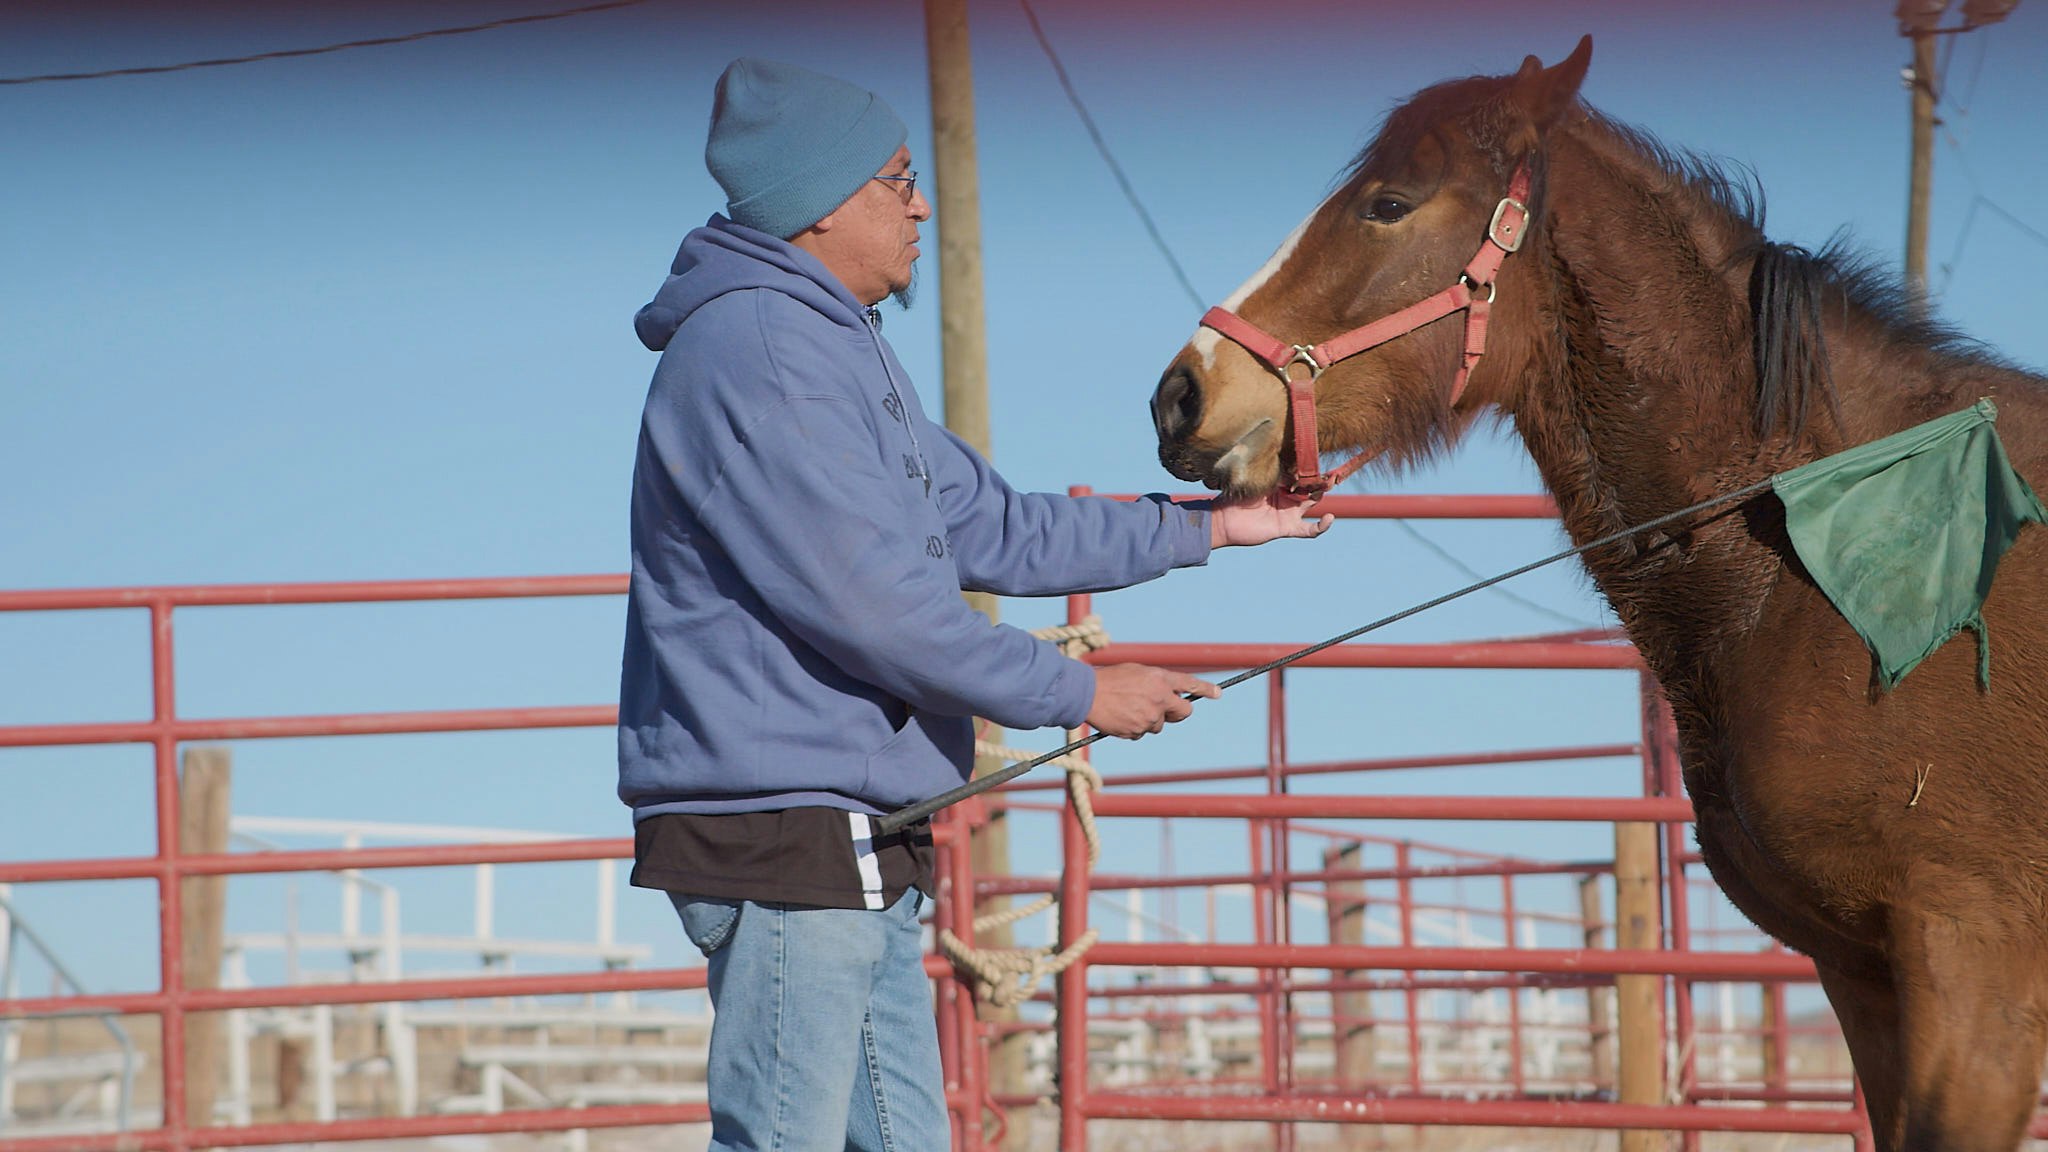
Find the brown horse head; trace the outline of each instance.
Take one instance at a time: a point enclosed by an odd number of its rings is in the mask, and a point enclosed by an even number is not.
[[[1286,240],[1272,258],[1222,305],[1261,330],[1305,350],[1456,285],[1485,238],[1519,165],[1532,172],[1531,217],[1540,216],[1544,139],[1575,107],[1592,49],[1587,37],[1565,61],[1547,69],[1532,55],[1512,77],[1463,79],[1428,89],[1394,112],[1336,189]],[[1313,386],[1317,441],[1322,452],[1356,447],[1400,464],[1453,441],[1479,406],[1501,402],[1522,351],[1514,334],[1528,310],[1527,294],[1516,291],[1541,254],[1526,251],[1506,258],[1496,281],[1477,295],[1499,297],[1491,319],[1494,336],[1468,390],[1453,403],[1453,386],[1467,341],[1457,312],[1336,364],[1292,366],[1297,380],[1310,368],[1321,373]],[[1294,459],[1286,373],[1205,327],[1170,364],[1151,399],[1161,462],[1174,475],[1240,496],[1281,487],[1291,469],[1312,470],[1315,461]]]

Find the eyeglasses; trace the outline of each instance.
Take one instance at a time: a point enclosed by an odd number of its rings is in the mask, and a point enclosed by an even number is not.
[[[918,173],[914,170],[908,170],[900,175],[877,175],[871,179],[902,185],[901,194],[906,201],[910,200],[915,195]]]

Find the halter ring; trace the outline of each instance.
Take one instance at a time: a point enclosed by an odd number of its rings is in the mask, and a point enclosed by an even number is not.
[[[1307,365],[1310,372],[1308,383],[1314,383],[1327,368],[1318,362],[1313,353],[1313,346],[1292,345],[1293,356],[1274,367],[1283,382],[1291,386],[1294,382],[1289,374],[1289,369],[1298,363]]]
[[[1459,278],[1468,290],[1475,294],[1482,285],[1478,282],[1467,272],[1461,272]],[[1482,286],[1486,289],[1485,303],[1490,305],[1496,299],[1498,286],[1497,281],[1491,281]]]

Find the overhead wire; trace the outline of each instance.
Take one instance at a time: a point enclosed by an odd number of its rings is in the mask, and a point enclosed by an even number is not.
[[[1944,295],[1952,281],[1965,246],[1980,209],[1986,210],[2003,220],[2024,236],[2048,248],[2048,234],[2004,207],[1986,194],[1964,164],[1965,175],[1973,188],[1973,197],[1966,211],[1948,260],[1942,266],[1943,277],[1935,295]]]
[[[1197,309],[1204,307],[1204,298],[1196,289],[1104,138],[1093,117],[1072,82],[1061,59],[1045,33],[1030,0],[1019,0],[1033,33],[1052,66],[1062,89],[1125,197],[1134,209],[1155,246],[1164,257],[1183,290]]]
[[[1988,40],[1981,37],[1977,40],[1978,48],[1969,78],[1961,101],[1951,104],[1958,116],[1967,118],[1973,105],[1974,94],[1981,76],[1987,53]]]
[[[1955,121],[1965,125],[1965,132],[1957,132],[1948,119],[1937,119],[1937,129],[1973,194],[1947,260],[1941,265],[1942,279],[1934,295],[1945,295],[1954,278],[1968,239],[1982,209],[2004,220],[2023,235],[2048,248],[2048,234],[2000,204],[1986,193],[1965,149],[1965,135],[1977,85],[1988,49],[1988,40],[1979,37],[1980,48],[1961,101],[1950,101],[1946,84],[1938,94],[1937,108],[1946,107]]]
[[[1034,36],[1053,69],[1062,90],[1127,201],[1138,216],[1153,245],[1159,251],[1195,309],[1205,308],[1207,300],[1196,288],[1106,140],[1041,23],[1030,0],[1018,0]],[[1405,519],[1393,519],[1393,524],[1467,579],[1479,580],[1479,573]],[[1489,593],[1546,617],[1580,628],[1598,628],[1602,625],[1553,609],[1505,588],[1488,587]]]
[[[362,48],[386,46],[492,30],[514,26],[562,19],[645,4],[652,0],[606,0],[601,2],[568,9],[504,18],[471,25],[433,29],[404,34],[343,42],[314,47],[270,51],[239,56],[190,61],[166,65],[140,66],[95,71],[0,77],[0,86],[95,80],[119,77],[154,75],[320,55]]]
[[[1468,580],[1481,580],[1480,573],[1405,519],[1392,519],[1392,523],[1419,544]],[[1604,627],[1598,623],[1579,618],[1532,600],[1503,587],[1488,587],[1486,591],[1553,620],[1581,629],[1591,629]]]
[[[1930,78],[1927,86],[1936,103],[1941,103],[1945,95],[1943,82],[1951,75],[1950,66],[1960,37],[1951,35],[1944,38],[1940,43],[1934,77]]]

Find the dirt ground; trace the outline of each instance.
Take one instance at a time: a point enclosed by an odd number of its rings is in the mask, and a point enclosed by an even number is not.
[[[1618,1133],[1549,1129],[1366,1127],[1303,1124],[1293,1130],[1293,1152],[1619,1152]],[[318,1147],[365,1152],[674,1152],[704,1148],[709,1125],[680,1125],[666,1128],[593,1129],[586,1132],[464,1136],[322,1145]],[[1100,1121],[1090,1125],[1089,1147],[1094,1152],[1283,1152],[1290,1147],[1271,1125],[1261,1123]],[[22,1032],[22,1056],[31,1058],[54,1051],[72,1054],[108,1050],[114,1045],[104,1024],[91,1018],[29,1023]],[[255,1121],[310,1120],[305,1099],[280,1098],[278,1041],[272,1036],[252,1045]],[[1706,1133],[1700,1137],[1699,1152],[1847,1152],[1853,1146],[1846,1137]],[[463,1068],[455,1057],[460,1043],[506,1039],[487,1034],[437,1036],[421,1033],[421,1076],[453,1090],[473,1090],[474,1069]],[[135,1085],[137,1114],[154,1125],[160,1098],[157,1023],[153,1016],[123,1017],[121,1023],[145,1060]],[[390,1105],[379,1076],[346,1078],[338,1100],[344,1116],[388,1114]],[[1021,1119],[1026,1134],[1003,1152],[1052,1152],[1057,1146],[1057,1112],[1043,1104]],[[29,1120],[56,1107],[63,1091],[39,1085],[24,1085],[15,1101],[17,1114]],[[369,1020],[337,1023],[337,1056],[346,1060],[350,1049],[368,1050],[374,1037]],[[1846,1060],[1836,1061],[1832,1045],[1822,1044],[1794,1061],[1811,1073],[1846,1074]],[[584,1043],[615,1038],[582,1035],[569,1038]],[[2048,1152],[2048,1141],[2028,1144],[2030,1152]],[[1681,1150],[1675,1134],[1664,1145],[1673,1152]],[[10,1133],[0,1126],[0,1149]]]
[[[1619,1152],[1618,1133],[1466,1128],[1361,1128],[1349,1145],[1335,1125],[1301,1125],[1294,1146],[1297,1152]],[[1090,1126],[1089,1152],[1267,1152],[1278,1147],[1268,1124],[1103,1122]],[[338,1152],[352,1148],[380,1152],[559,1152],[569,1145],[563,1135],[526,1135],[505,1137],[449,1137],[432,1140],[320,1146]],[[667,1129],[621,1129],[588,1133],[588,1152],[694,1152],[707,1144],[708,1125],[685,1125]],[[1852,1141],[1839,1137],[1707,1133],[1702,1135],[1701,1152],[1848,1152]],[[1056,1123],[1035,1125],[1030,1142],[1009,1152],[1052,1152],[1056,1147]],[[2027,1152],[2043,1152],[2048,1143],[2029,1142]],[[1665,1147],[1678,1152],[1680,1141],[1672,1135]]]

